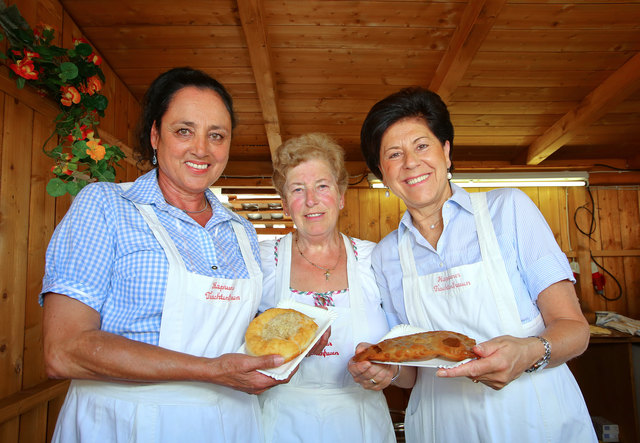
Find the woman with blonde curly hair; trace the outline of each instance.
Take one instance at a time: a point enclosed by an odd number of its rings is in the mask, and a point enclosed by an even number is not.
[[[283,298],[334,310],[338,313],[328,344],[322,353],[305,358],[289,383],[261,394],[266,441],[345,442],[395,442],[392,425],[385,398],[381,391],[367,391],[354,382],[346,367],[357,344],[364,341],[377,342],[389,329],[380,301],[380,296],[370,264],[370,255],[375,243],[348,237],[340,233],[337,226],[340,211],[344,206],[344,196],[349,182],[342,148],[325,134],[308,134],[288,140],[277,149],[274,160],[273,182],[282,199],[284,212],[294,220],[296,231],[274,241],[265,241],[260,244],[263,273],[263,295],[260,311],[276,306]]]

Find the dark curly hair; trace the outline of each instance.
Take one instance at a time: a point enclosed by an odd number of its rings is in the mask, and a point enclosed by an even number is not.
[[[430,130],[443,145],[448,140],[450,145],[449,158],[452,159],[454,130],[447,107],[438,94],[420,87],[410,87],[401,90],[386,97],[374,105],[369,112],[363,123],[360,136],[361,144],[361,150],[367,165],[373,174],[382,180],[382,175],[379,168],[380,162],[380,148],[382,137],[389,127],[400,120],[412,117],[417,117],[423,119]],[[453,171],[453,162],[449,170]]]
[[[201,89],[210,89],[219,95],[229,112],[233,129],[236,123],[231,96],[220,83],[204,72],[187,67],[178,67],[165,72],[156,78],[145,93],[142,105],[142,109],[137,128],[137,134],[138,144],[134,150],[139,161],[152,161],[154,151],[150,140],[151,130],[155,122],[158,131],[160,129],[162,118],[166,112],[175,94],[183,88],[192,86]]]

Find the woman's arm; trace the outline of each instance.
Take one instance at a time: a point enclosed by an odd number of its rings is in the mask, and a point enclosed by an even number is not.
[[[283,362],[283,357],[274,355],[261,357],[252,357],[241,354],[228,354],[215,358],[198,357],[131,340],[124,337],[100,330],[100,317],[97,312],[83,303],[61,294],[47,293],[44,299],[44,350],[47,375],[53,378],[69,378],[149,382],[189,380],[214,383],[249,393],[256,394],[284,381],[278,381],[255,371],[280,366]]]
[[[500,389],[518,377],[542,358],[545,351],[544,346],[538,338],[518,338],[510,336],[501,336],[478,345],[473,349],[481,358],[455,368],[447,370],[441,369],[436,374],[442,377],[459,377],[464,376],[483,383],[495,389]],[[538,295],[538,305],[546,326],[540,335],[551,343],[551,353],[548,367],[557,366],[583,353],[589,342],[589,331],[588,324],[581,311],[573,284],[566,280],[552,284]]]

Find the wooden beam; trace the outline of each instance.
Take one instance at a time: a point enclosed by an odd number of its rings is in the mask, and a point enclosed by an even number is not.
[[[440,95],[446,103],[466,72],[471,62],[493,26],[497,16],[507,0],[469,0],[447,50],[441,61],[431,82],[429,88]]]
[[[640,88],[640,53],[638,53],[612,74],[583,99],[579,105],[566,114],[529,146],[527,153],[527,165],[538,165],[565,144],[584,128],[597,120],[633,93]]]
[[[19,416],[30,410],[66,393],[70,382],[69,380],[48,380],[33,387],[8,396],[0,400],[0,424]]]
[[[265,128],[272,156],[277,148],[283,143],[280,129],[274,74],[271,65],[271,60],[263,18],[261,0],[238,0],[237,2],[240,19],[247,43],[248,49],[264,120]]]

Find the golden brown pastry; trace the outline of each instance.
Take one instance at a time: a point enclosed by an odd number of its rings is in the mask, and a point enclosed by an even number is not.
[[[257,316],[249,325],[245,335],[245,346],[248,354],[255,356],[278,354],[283,356],[286,363],[298,356],[312,341],[316,334],[318,326],[310,317],[292,309],[272,308]]]
[[[472,347],[476,344],[475,340],[459,333],[448,331],[429,331],[388,339],[367,348],[363,351],[355,355],[354,360],[359,361],[370,360],[388,362],[399,362],[429,360],[437,357],[453,361],[459,361],[469,358],[473,358],[477,355],[472,351]]]

